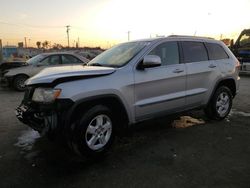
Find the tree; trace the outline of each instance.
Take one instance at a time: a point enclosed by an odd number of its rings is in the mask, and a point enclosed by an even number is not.
[[[38,49],[42,48],[41,47],[41,43],[42,42],[38,41],[36,43]]]
[[[47,49],[49,46],[49,42],[47,40],[42,43],[43,48]]]
[[[64,47],[60,44],[54,43],[52,47],[54,49],[62,49]]]

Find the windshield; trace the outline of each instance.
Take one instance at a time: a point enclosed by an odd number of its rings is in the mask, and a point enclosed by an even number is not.
[[[40,61],[46,57],[46,55],[42,54],[38,54],[40,55],[37,55],[28,60],[27,63],[31,65],[35,65],[40,62]]]
[[[241,36],[239,43],[240,43],[240,46],[250,46],[250,33],[245,33],[245,34]]]
[[[148,42],[131,42],[127,43],[124,43],[116,46],[104,52],[98,56],[88,63],[88,66],[98,66],[117,67],[121,67],[125,65],[147,45],[150,43]]]

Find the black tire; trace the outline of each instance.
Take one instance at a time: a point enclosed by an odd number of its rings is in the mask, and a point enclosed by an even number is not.
[[[24,91],[26,88],[24,82],[25,84],[25,82],[28,78],[28,76],[24,75],[19,75],[15,77],[13,81],[13,88],[18,91]]]
[[[232,100],[233,98],[231,90],[227,87],[226,86],[222,86],[218,88],[217,88],[215,92],[204,111],[205,111],[205,113],[208,117],[208,118],[216,120],[223,120],[230,112],[232,105]],[[224,106],[226,106],[225,108],[221,107],[218,107],[217,103],[221,102],[221,101],[225,103]],[[221,96],[228,97],[228,103],[225,102],[221,100]],[[220,113],[220,108],[223,109]]]
[[[102,105],[96,105],[88,110],[79,117],[79,120],[75,122],[73,127],[72,134],[70,139],[71,147],[74,151],[76,153],[89,158],[96,159],[100,159],[108,150],[111,146],[114,140],[114,132],[115,119],[112,114],[111,110],[107,107]],[[100,116],[105,118],[107,117],[110,119],[106,122],[111,121],[111,134],[108,140],[104,146],[100,148],[96,149],[91,148],[91,146],[89,146],[87,142],[88,138],[88,133],[86,133],[88,128],[90,124],[95,122],[92,120]],[[97,143],[101,144],[100,140],[99,140],[95,143]],[[92,135],[91,139],[94,136]],[[96,119],[96,123],[97,125],[97,121]],[[103,135],[105,134],[104,132]],[[106,135],[107,137],[107,132]]]

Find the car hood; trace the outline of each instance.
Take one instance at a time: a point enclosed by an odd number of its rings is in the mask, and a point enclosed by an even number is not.
[[[26,85],[43,84],[51,84],[60,82],[73,81],[71,80],[82,79],[92,77],[94,77],[111,74],[115,72],[115,68],[105,67],[91,66],[75,65],[73,66],[64,66],[56,67],[46,68],[36,75],[32,77],[26,81]]]
[[[11,67],[9,70],[8,68],[8,72],[4,75],[7,76],[14,76],[18,74],[22,74],[26,72],[27,71],[27,67],[31,67],[28,65],[21,65],[18,67]]]

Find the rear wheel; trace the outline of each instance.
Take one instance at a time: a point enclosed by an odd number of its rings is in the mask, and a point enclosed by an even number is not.
[[[26,87],[25,84],[25,82],[28,78],[28,76],[23,75],[19,75],[15,77],[13,81],[13,86],[15,90],[20,91],[24,91]]]
[[[232,105],[232,94],[231,90],[227,87],[226,86],[222,86],[217,89],[209,103],[205,110],[206,115],[210,118],[212,119],[221,120],[225,118],[229,113],[231,109]]]
[[[72,144],[73,148],[76,153],[79,153],[84,156],[92,157],[97,158],[101,156],[106,152],[107,152],[111,145],[114,139],[114,125],[115,121],[111,111],[108,107],[101,105],[96,105],[81,115],[78,122],[77,122],[73,131]]]

